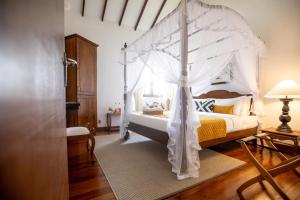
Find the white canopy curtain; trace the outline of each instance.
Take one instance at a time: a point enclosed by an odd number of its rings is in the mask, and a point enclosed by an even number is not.
[[[128,123],[128,115],[132,110],[132,105],[133,93],[139,86],[145,68],[150,69],[153,73],[163,80],[177,85],[177,89],[176,96],[171,109],[167,130],[169,137],[168,148],[169,152],[168,159],[172,165],[172,171],[177,174],[177,179],[182,179],[192,177],[197,177],[200,165],[198,153],[200,149],[196,130],[199,125],[199,121],[196,116],[190,87],[199,87],[203,89],[210,85],[210,81],[220,75],[229,63],[234,59],[236,63],[235,68],[239,75],[234,78],[237,85],[242,85],[245,91],[255,94],[259,91],[256,80],[257,70],[256,64],[258,56],[264,51],[264,45],[255,35],[240,15],[231,9],[223,6],[213,6],[205,4],[198,0],[182,0],[180,6],[166,17],[152,29],[128,46],[123,52],[124,59],[122,63],[125,69],[125,74],[127,78],[125,82],[125,94],[124,110],[122,118],[121,133],[124,137]]]

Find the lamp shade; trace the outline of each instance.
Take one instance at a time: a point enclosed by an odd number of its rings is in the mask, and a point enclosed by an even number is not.
[[[300,85],[294,81],[292,80],[285,80],[280,82],[268,92],[265,96],[267,98],[277,98],[281,99],[286,98],[300,98]]]

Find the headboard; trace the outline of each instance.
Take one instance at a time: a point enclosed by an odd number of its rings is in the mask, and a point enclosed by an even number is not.
[[[204,93],[198,96],[193,96],[194,99],[203,99],[210,98],[221,99],[230,98],[234,98],[242,96],[252,96],[252,94],[241,94],[236,92],[232,92],[225,90],[212,90],[214,91],[210,91],[206,93]]]
[[[193,96],[194,99],[205,99],[210,98],[219,99],[234,98],[242,96],[251,96],[250,106],[249,111],[250,111],[250,115],[253,115],[252,111],[251,113],[253,103],[253,99],[252,94],[241,94],[236,92],[232,92],[225,90],[214,90],[206,93],[204,93],[198,96]]]

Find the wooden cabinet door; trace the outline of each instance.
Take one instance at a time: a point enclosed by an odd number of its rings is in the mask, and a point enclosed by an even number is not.
[[[78,101],[80,104],[80,106],[78,112],[78,126],[86,126],[88,122],[89,123],[90,123],[89,120],[89,100],[88,96],[84,95],[79,95],[78,97]]]
[[[97,74],[96,67],[96,52],[96,47],[91,44],[80,38],[77,38],[77,43],[78,45],[77,50],[78,50],[77,54],[77,58],[79,62],[78,67],[78,80],[77,84],[78,89],[78,93],[82,94],[95,95],[96,93],[96,72]]]
[[[75,110],[71,109],[70,110],[66,110],[66,116],[67,124],[66,122],[67,127],[74,127],[78,126],[78,110],[74,109]]]
[[[0,168],[0,199],[37,200],[59,200],[68,199],[68,173],[67,154],[65,98],[64,75],[64,68],[62,61],[64,50],[64,0],[29,0],[23,1],[1,0],[0,11],[0,83]]]
[[[80,106],[78,112],[78,125],[81,126],[85,126],[89,123],[92,127],[97,127],[97,115],[96,100],[96,96],[92,95],[79,95],[78,102],[79,100]]]

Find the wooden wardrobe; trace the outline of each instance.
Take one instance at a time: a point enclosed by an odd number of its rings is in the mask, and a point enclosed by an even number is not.
[[[67,72],[66,102],[79,102],[80,104],[78,111],[70,113],[67,112],[67,126],[86,126],[88,122],[92,127],[97,127],[97,49],[98,45],[83,37],[77,34],[73,34],[65,37],[65,45],[66,53],[67,57],[73,59],[77,61],[77,66],[69,66]]]

